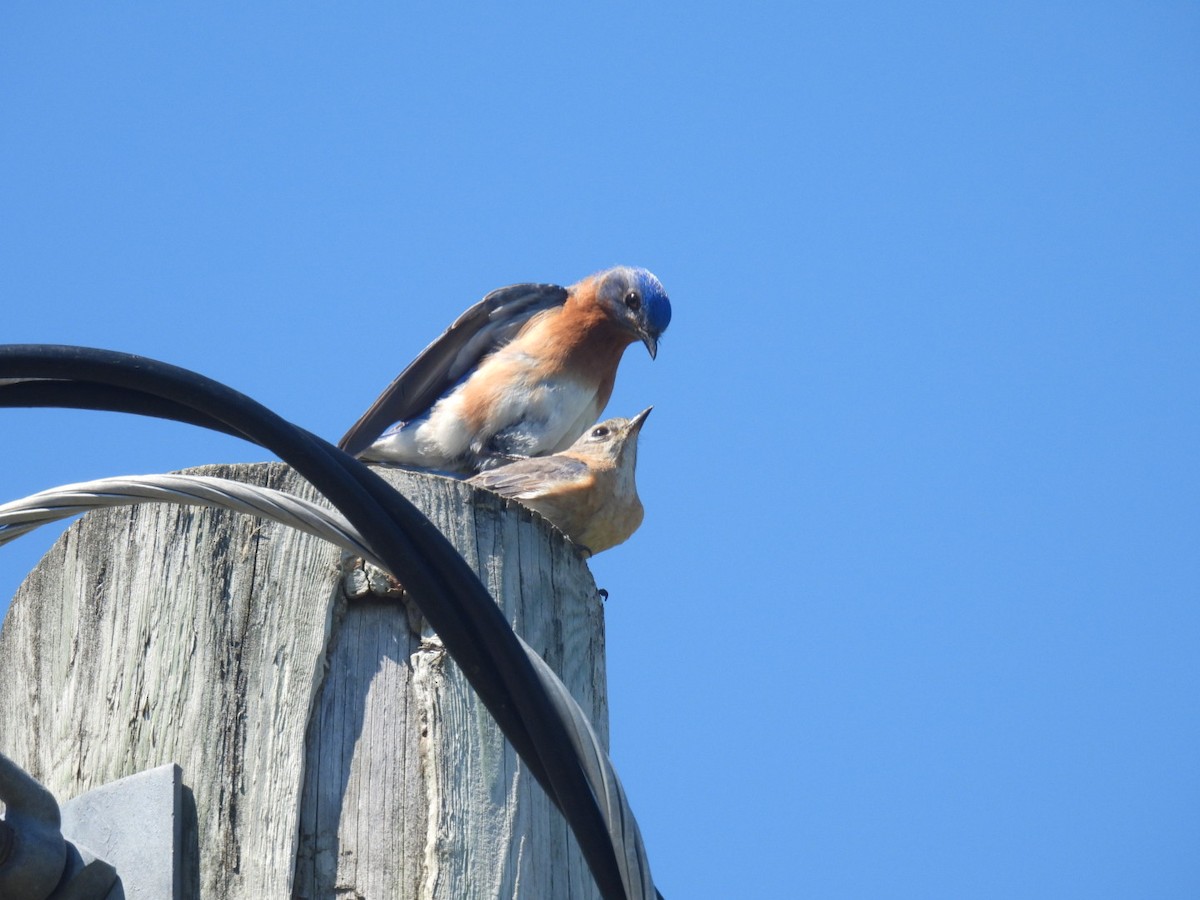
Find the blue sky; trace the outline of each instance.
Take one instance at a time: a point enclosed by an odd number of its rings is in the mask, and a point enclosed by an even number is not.
[[[656,407],[643,432],[639,480],[648,518],[633,540],[592,562],[607,603],[613,755],[644,831],[657,883],[666,897],[1194,897],[1200,894],[1200,124],[1200,7],[1183,3],[851,4],[464,6],[455,12],[375,4],[329,7],[141,6],[119,3],[65,9],[9,5],[0,14],[0,340],[73,343],[137,352],[202,371],[335,440],[404,364],[469,304],[494,287],[519,281],[569,282],[617,262],[651,268],[671,293],[675,315],[655,363],[634,347],[623,365],[609,414]],[[180,425],[95,413],[3,410],[2,498],[86,478],[265,458],[255,447]],[[55,535],[46,532],[0,550],[0,596],[7,598]]]

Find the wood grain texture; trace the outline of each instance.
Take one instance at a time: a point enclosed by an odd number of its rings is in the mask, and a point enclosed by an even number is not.
[[[589,873],[563,820],[528,774],[439,642],[399,590],[366,590],[369,578],[330,545],[275,524],[232,513],[157,504],[91,513],[70,527],[20,588],[0,634],[0,747],[63,799],[105,782],[168,762],[178,762],[196,798],[200,889],[203,898],[525,898],[598,896]],[[480,575],[518,632],[557,670],[607,739],[602,605],[586,565],[556,531],[526,511],[461,482],[388,469],[384,475],[432,518]],[[313,489],[284,465],[207,466],[196,472],[267,485],[313,499]]]

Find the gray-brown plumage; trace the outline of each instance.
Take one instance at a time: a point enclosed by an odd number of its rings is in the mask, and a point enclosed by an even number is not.
[[[566,450],[549,456],[523,459],[480,474],[468,480],[473,484],[518,501],[541,514],[590,555],[601,552],[627,540],[642,523],[644,512],[635,484],[638,433],[652,408],[648,408],[630,419],[615,418],[596,424]]]

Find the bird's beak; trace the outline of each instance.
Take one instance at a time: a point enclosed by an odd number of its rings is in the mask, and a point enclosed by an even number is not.
[[[645,331],[639,332],[639,334],[652,359],[656,359],[658,343],[657,338]]]
[[[633,435],[637,434],[640,430],[645,420],[654,407],[648,407],[633,417],[629,425],[629,433]]]

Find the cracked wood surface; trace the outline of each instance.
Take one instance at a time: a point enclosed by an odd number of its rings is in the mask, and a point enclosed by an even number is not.
[[[597,896],[589,873],[563,819],[528,774],[439,642],[398,590],[350,565],[334,547],[279,525],[227,511],[150,504],[90,513],[67,530],[18,591],[0,635],[0,747],[63,800],[101,784],[167,762],[178,762],[194,795],[197,846],[186,893],[206,898],[524,898]],[[562,676],[604,738],[607,734],[602,605],[587,567],[554,529],[525,510],[446,478],[385,469],[383,475],[431,517],[482,578],[516,629]],[[315,492],[288,468],[278,463],[204,467],[194,472],[266,485],[315,499]]]

